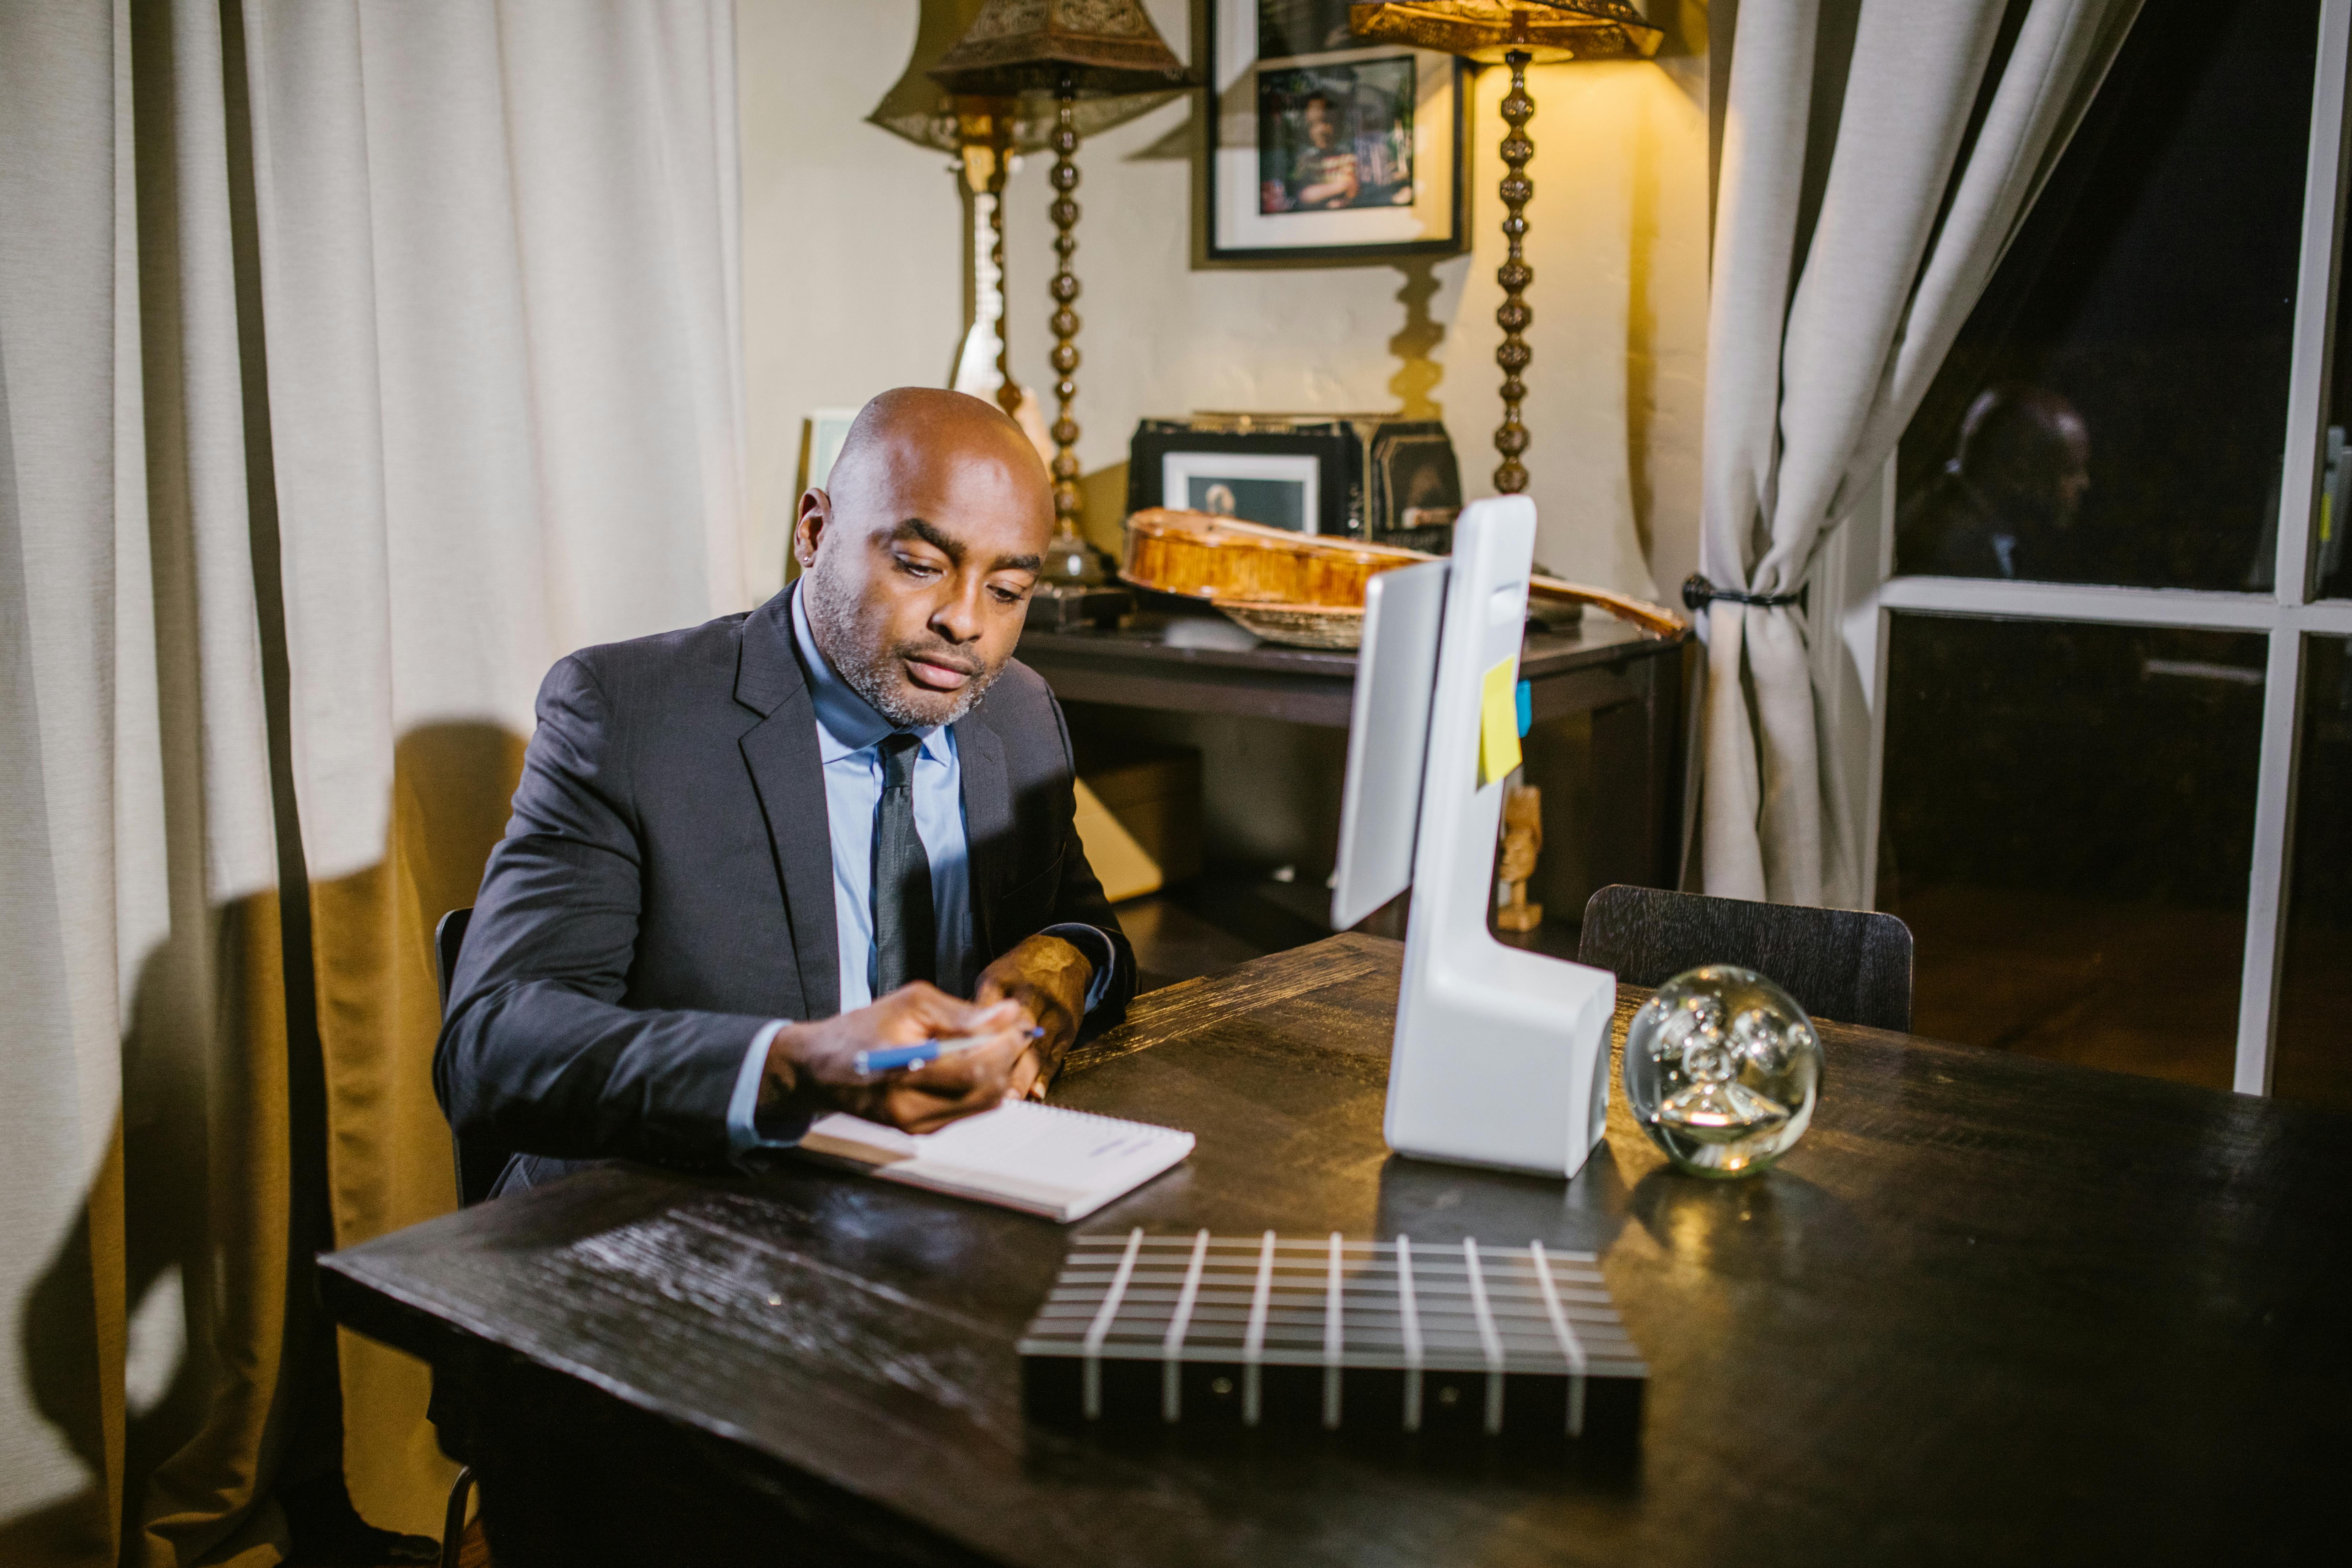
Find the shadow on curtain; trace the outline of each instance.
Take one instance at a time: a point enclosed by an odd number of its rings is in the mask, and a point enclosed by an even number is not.
[[[471,903],[520,771],[524,740],[491,724],[421,726],[398,743],[392,851],[381,865],[310,888],[308,911],[282,923],[278,896],[263,893],[204,915],[221,987],[216,1058],[193,1072],[182,1048],[182,970],[192,955],[169,943],[142,964],[124,1045],[124,1079],[152,1086],[115,1140],[79,1213],[26,1298],[16,1337],[35,1402],[93,1479],[87,1490],[0,1527],[0,1563],[116,1561],[141,1563],[275,1562],[286,1538],[277,1508],[252,1504],[267,1475],[312,1472],[340,1451],[358,1491],[384,1507],[387,1482],[434,1502],[454,1475],[424,1419],[430,1380],[420,1363],[326,1325],[315,1306],[307,1258],[338,1244],[324,1200],[341,1166],[336,1209],[344,1245],[455,1208],[448,1134],[431,1090],[430,1062],[439,1022],[429,935],[441,911]],[[125,1380],[127,1317],[148,1321],[145,1367]],[[288,1027],[314,994],[319,1031]],[[373,1418],[341,1432],[344,1400]],[[303,1165],[326,1174],[298,1182]]]

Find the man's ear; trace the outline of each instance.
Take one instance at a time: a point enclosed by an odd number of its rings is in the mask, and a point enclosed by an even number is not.
[[[812,567],[823,535],[830,521],[830,498],[823,489],[812,488],[803,493],[799,501],[793,543],[795,555],[803,572]]]

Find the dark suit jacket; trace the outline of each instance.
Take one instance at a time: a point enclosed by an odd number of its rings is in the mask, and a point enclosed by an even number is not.
[[[560,661],[546,678],[507,836],[492,853],[455,975],[435,1064],[436,1092],[470,1159],[490,1149],[571,1158],[625,1156],[711,1163],[727,1156],[727,1107],[751,1040],[771,1019],[823,1019],[840,1010],[834,882],[815,715],[793,640],[789,589],[755,611],[663,636],[590,648]],[[1134,990],[1134,959],[1074,832],[1074,762],[1062,714],[1041,677],[1014,661],[954,730],[961,770],[976,952],[970,974],[941,979],[966,987],[980,967],[1046,925],[1075,921],[1104,930],[1118,953],[1108,994],[1086,1022],[1089,1034],[1117,1021]]]

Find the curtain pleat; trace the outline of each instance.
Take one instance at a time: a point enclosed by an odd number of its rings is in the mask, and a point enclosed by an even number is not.
[[[9,1151],[8,1180],[0,1186],[0,1282],[15,1332],[0,1368],[0,1560],[108,1561],[114,1549],[125,1426],[119,1044],[125,1008],[117,933],[161,922],[116,876],[117,811],[154,803],[118,799],[113,614],[121,543],[112,526],[116,459],[109,365],[115,330],[114,19],[108,5],[0,1],[0,214],[42,213],[41,227],[0,218],[0,1147]],[[43,526],[53,515],[85,519],[88,526],[56,533]]]
[[[1822,0],[1743,0],[1731,66],[1717,206],[1703,478],[1702,572],[1719,587],[1762,595],[1794,595],[1806,582],[1822,542],[1885,460],[2060,153],[2137,10],[2138,0],[2032,0],[1994,82],[1986,82],[2010,0],[1960,0],[1925,8],[1887,0],[1831,0],[1839,21],[1852,20],[1852,48],[1835,81],[1818,81],[1827,37]],[[1811,629],[1796,605],[1711,605],[1703,715],[1702,856],[1706,890],[1727,896],[1809,904],[1864,904],[1857,808],[1823,752],[1852,740],[1825,734],[1808,646]],[[1825,120],[1836,126],[1816,216],[1803,233],[1811,136]]]
[[[261,596],[276,588],[257,574],[252,437],[261,411],[247,405],[247,348],[258,328],[240,309],[230,163],[235,141],[220,6],[134,3],[129,12],[137,204],[139,334],[172,939],[151,994],[143,985],[125,1063],[127,1222],[134,1258],[171,1258],[176,1266],[185,1357],[147,1433],[134,1427],[126,1475],[127,1563],[274,1563],[284,1545],[283,1521],[266,1500],[268,1437],[281,1415],[287,1312],[292,1287],[286,985],[278,808],[272,785]]]

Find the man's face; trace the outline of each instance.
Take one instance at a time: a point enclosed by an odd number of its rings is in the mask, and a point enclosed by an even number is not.
[[[812,489],[802,500],[794,548],[805,573],[802,590],[818,647],[843,679],[893,725],[908,729],[953,722],[971,709],[1013,656],[1052,524],[1050,493],[1034,456],[974,420],[947,420],[887,433],[855,461],[852,472],[836,470],[830,491]]]
[[[1318,150],[1329,150],[1335,138],[1336,131],[1328,104],[1320,100],[1310,100],[1305,107],[1305,127],[1310,142]]]

